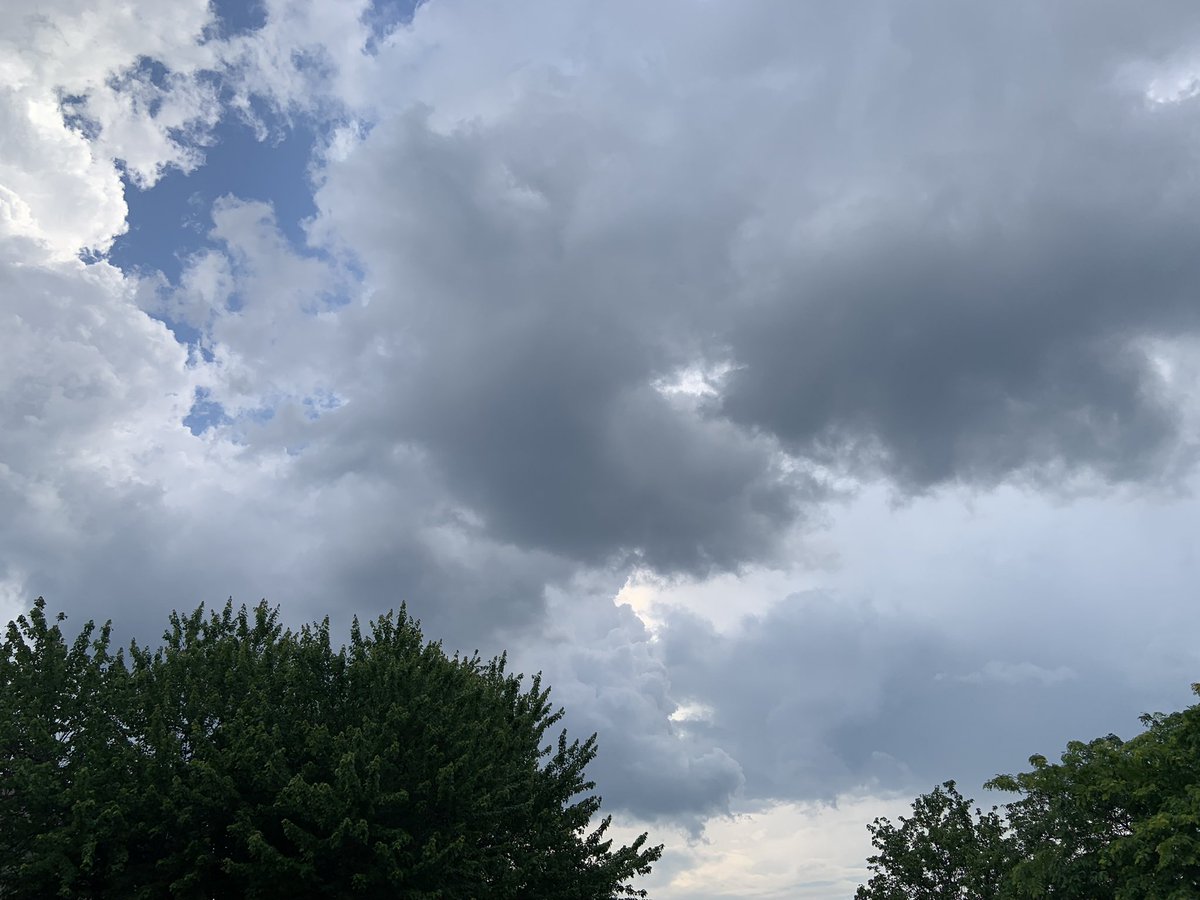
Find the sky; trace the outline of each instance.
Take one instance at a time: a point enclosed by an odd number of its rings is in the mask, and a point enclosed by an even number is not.
[[[268,599],[289,622],[375,616],[403,602],[446,647],[508,653],[520,672],[542,671],[574,734],[600,733],[592,774],[622,836],[647,830],[668,849],[645,886],[658,898],[843,898],[866,876],[867,824],[951,777],[978,797],[982,781],[1080,738],[1135,733],[1140,712],[1182,708],[1200,674],[1200,501],[1196,499],[1200,401],[1200,8],[1191,0],[970,0],[619,0],[227,1],[15,0],[0,23],[0,617],[7,621],[41,596],[76,621],[112,618],[119,634],[154,639],[171,609]]]

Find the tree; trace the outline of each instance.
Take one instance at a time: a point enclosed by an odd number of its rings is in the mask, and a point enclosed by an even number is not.
[[[1140,719],[1146,730],[1127,742],[1112,734],[1087,743],[1072,741],[1056,764],[1040,756],[1031,757],[1031,772],[996,777],[987,786],[1022,795],[1007,806],[1009,822],[1020,853],[1010,877],[1012,897],[1062,896],[1102,900],[1138,900],[1149,897],[1179,900],[1200,896],[1200,705],[1171,714],[1146,714]]]
[[[1000,811],[972,816],[951,781],[914,801],[914,816],[902,819],[900,829],[879,818],[869,827],[878,853],[868,861],[875,877],[857,893],[859,900],[894,898],[999,898],[1003,900],[1050,897],[1068,900],[1186,900],[1200,896],[1200,704],[1176,713],[1143,715],[1144,731],[1127,742],[1112,734],[1089,742],[1071,741],[1056,764],[1039,755],[1030,757],[1030,771],[993,778],[985,787],[1019,795]]]
[[[125,687],[123,664],[109,654],[109,626],[97,633],[90,621],[72,644],[67,645],[57,622],[50,624],[40,601],[28,616],[9,623],[0,657],[0,897],[45,896],[46,885],[75,886],[80,896],[93,896],[92,883],[104,880],[123,867],[125,815],[136,792],[129,775],[134,754],[119,718]]]
[[[914,801],[912,817],[900,817],[900,827],[895,826],[885,817],[877,818],[868,826],[877,854],[868,859],[869,868],[874,874],[868,884],[859,887],[855,900],[990,900],[999,897],[998,883],[1010,864],[1011,847],[1005,836],[1005,827],[995,808],[986,814],[971,808],[973,801],[962,797],[953,781],[948,781]]]
[[[1126,787],[1120,774],[1124,743],[1113,734],[1087,743],[1071,741],[1056,765],[1039,755],[1030,758],[1031,771],[1014,775],[1000,775],[988,783],[989,787],[1023,795],[1007,805],[1007,817],[1018,854],[1008,875],[1008,897],[1040,897],[1048,895],[1085,900],[1103,900],[1117,896],[1113,874],[1106,862],[1106,853],[1113,840],[1129,828],[1125,804]]]
[[[662,854],[642,837],[617,849],[606,836],[610,818],[592,824],[601,804],[583,771],[596,754],[596,739],[547,741],[564,712],[549,703],[549,688],[506,672],[506,660],[445,655],[438,643],[427,643],[404,609],[373,621],[365,634],[355,621],[348,647],[332,650],[328,621],[292,632],[267,605],[172,616],[161,647],[109,654],[109,629],[88,625],[70,646],[39,600],[31,612],[10,624],[0,657],[0,775],[0,897],[80,897],[345,896],[424,898],[607,898],[645,896],[630,885]]]

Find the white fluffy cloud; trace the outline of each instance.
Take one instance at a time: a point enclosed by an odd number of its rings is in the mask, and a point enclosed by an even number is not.
[[[183,3],[17,3],[0,21],[0,135],[0,237],[25,238],[39,243],[55,259],[69,258],[84,248],[106,249],[125,226],[125,205],[117,159],[142,184],[152,184],[165,165],[195,166],[196,153],[173,135],[210,125],[217,113],[214,94],[191,77],[210,60],[200,41],[211,14],[207,1]],[[157,86],[138,65],[144,60],[169,60],[174,74]],[[73,118],[64,121],[63,103]]]

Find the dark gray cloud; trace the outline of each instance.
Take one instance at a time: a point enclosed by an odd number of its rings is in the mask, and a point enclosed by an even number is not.
[[[1165,397],[1159,374],[1135,341],[1194,329],[1196,305],[1190,291],[1197,275],[1187,248],[1191,223],[1173,216],[1162,222],[1143,221],[1119,207],[1073,218],[1065,226],[1042,233],[1032,220],[1014,224],[1025,247],[1007,247],[1002,236],[983,234],[964,242],[888,235],[884,251],[866,241],[845,250],[847,259],[822,264],[787,301],[771,302],[758,318],[738,323],[732,343],[736,358],[747,362],[732,374],[722,409],[735,420],[772,431],[797,453],[839,464],[876,463],[903,482],[920,486],[953,479],[990,483],[1028,467],[1051,472],[1090,467],[1108,479],[1154,478],[1169,471],[1179,435],[1177,412]],[[1082,234],[1086,252],[1066,254],[1054,243],[1067,229]]]
[[[1148,86],[1200,33],[1183,6],[1152,19],[1116,5],[994,8],[926,2],[844,4],[835,9],[769,4],[699,12],[667,49],[563,53],[562,34],[524,36],[502,98],[458,82],[422,83],[385,106],[372,133],[324,171],[316,230],[355,252],[367,267],[373,306],[360,325],[397,341],[385,368],[389,404],[369,411],[381,439],[420,445],[448,490],[497,538],[593,564],[635,559],[663,571],[710,571],[775,558],[776,540],[827,492],[801,473],[811,461],[857,476],[882,471],[907,490],[950,481],[992,484],[1014,475],[1050,481],[1078,472],[1113,481],[1169,478],[1185,470],[1191,457],[1175,405],[1142,341],[1196,330],[1193,100],[1154,106]],[[687,368],[732,365],[717,398],[684,405],[652,387]],[[381,71],[404,68],[422,30],[447,23],[432,12],[381,55]],[[473,42],[438,51],[467,66]]]
[[[1138,341],[1197,329],[1195,196],[1188,174],[1196,162],[1178,116],[1147,110],[1145,99],[1114,90],[1086,114],[1099,121],[1079,124],[1074,97],[1064,97],[1056,118],[1021,132],[1000,135],[1029,159],[1026,166],[970,154],[942,169],[912,172],[901,203],[892,198],[858,213],[841,234],[801,247],[780,264],[775,283],[730,328],[732,356],[742,364],[731,376],[722,410],[738,421],[771,431],[795,452],[837,461],[862,455],[905,482],[921,485],[952,479],[990,482],[1027,467],[1052,471],[1082,467],[1114,479],[1154,477],[1170,468],[1179,435],[1176,411],[1165,399],[1159,374]]]
[[[994,482],[1022,469],[1058,476],[1063,470],[1088,469],[1107,479],[1155,478],[1177,462],[1178,421],[1139,339],[1195,331],[1196,145],[1194,100],[1155,105],[1146,95],[1154,74],[1186,72],[1199,39],[1196,11],[1178,3],[1148,11],[1114,4],[959,5],[931,2],[908,4],[857,3],[811,15],[796,55],[815,63],[814,86],[780,101],[786,129],[759,171],[766,185],[743,249],[753,269],[722,331],[735,364],[721,409],[735,421],[777,435],[792,452],[846,466],[875,466],[916,487],[949,480]],[[816,49],[822,38],[838,51]]]
[[[481,515],[488,529],[500,538],[593,564],[637,560],[661,570],[727,568],[771,554],[811,483],[782,471],[774,443],[707,416],[651,386],[691,360],[686,352],[696,344],[687,328],[675,329],[695,295],[689,282],[703,283],[702,248],[678,231],[675,215],[658,230],[623,220],[590,233],[578,229],[570,210],[599,163],[595,148],[547,145],[521,132],[521,140],[468,127],[447,136],[432,132],[426,115],[407,115],[377,128],[350,162],[334,167],[318,197],[346,240],[369,264],[376,285],[368,318],[403,335],[393,359],[383,362],[392,386],[384,406],[369,410],[380,439],[417,443],[454,497]],[[573,116],[564,124],[580,129],[589,125]]]

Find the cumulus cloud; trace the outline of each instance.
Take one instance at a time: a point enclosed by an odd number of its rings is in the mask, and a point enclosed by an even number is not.
[[[0,23],[0,81],[5,85],[0,95],[0,223],[0,237],[34,240],[56,259],[69,258],[82,249],[105,250],[126,225],[119,159],[132,178],[145,185],[152,184],[165,166],[191,167],[199,160],[185,135],[199,136],[218,114],[215,95],[194,77],[209,59],[200,42],[212,12],[205,1],[165,5],[149,3],[101,4],[15,4]],[[174,67],[153,78],[151,62],[168,58]]]
[[[367,271],[374,326],[400,342],[387,364],[395,390],[376,420],[382,432],[426,447],[449,487],[498,537],[587,561],[631,559],[665,571],[728,569],[775,553],[775,539],[829,490],[813,472],[886,473],[907,490],[950,481],[992,483],[1010,476],[1158,479],[1185,469],[1192,452],[1160,372],[1141,349],[1147,337],[1194,328],[1184,241],[1190,156],[1181,116],[1152,109],[1125,73],[1164,50],[1167,37],[1138,21],[1134,42],[1119,10],[1106,10],[1095,46],[1063,56],[1053,48],[1083,8],[1051,13],[1030,5],[1023,26],[1044,37],[1020,64],[1008,51],[1012,25],[930,3],[896,7],[865,3],[816,14],[773,6],[689,8],[667,42],[660,31],[670,13],[650,12],[637,39],[611,29],[633,9],[612,9],[613,20],[565,3],[526,29],[523,21],[499,16],[492,30],[464,26],[479,11],[463,3],[430,4],[380,46],[374,70],[396,88],[376,104],[370,129],[342,144],[322,171],[313,237],[354,253]],[[724,366],[719,388],[684,410],[660,389],[676,372]]]
[[[1143,84],[1125,78],[1130,67],[1197,41],[1192,15],[1168,21],[1111,5],[1043,7],[952,9],[947,4],[859,5],[877,27],[861,29],[835,57],[822,57],[826,75],[819,92],[796,92],[792,108],[805,130],[774,193],[752,220],[758,283],[730,331],[735,368],[723,408],[733,419],[772,431],[796,452],[873,465],[912,487],[957,480],[991,483],[1023,470],[1054,478],[1071,469],[1090,469],[1105,479],[1160,478],[1178,463],[1178,411],[1164,400],[1161,380],[1138,346],[1138,339],[1197,328],[1185,236],[1191,230],[1186,172],[1193,166],[1192,110],[1150,108]],[[865,83],[861,66],[875,66]]]
[[[370,108],[372,101],[361,83],[370,62],[369,45],[374,35],[370,22],[371,3],[362,0],[340,3],[323,3],[310,0],[268,0],[260,5],[263,18],[260,27],[214,42],[214,53],[219,60],[229,95],[226,104],[254,129],[260,140],[270,138],[281,120],[288,122],[309,117],[334,118]]]

